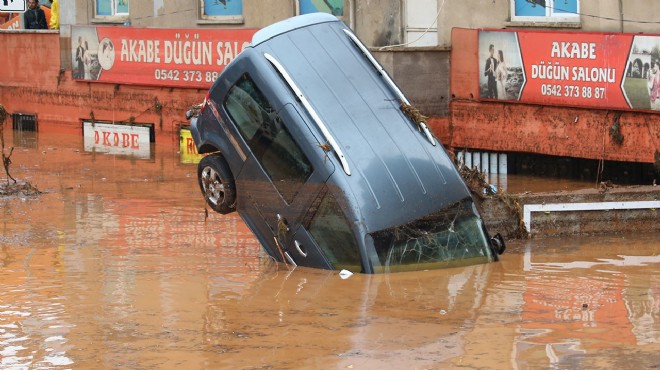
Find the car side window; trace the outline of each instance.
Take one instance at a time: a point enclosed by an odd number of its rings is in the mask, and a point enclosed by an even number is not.
[[[224,104],[227,111],[236,125],[244,139],[248,142],[252,139],[264,121],[264,113],[268,114],[272,114],[273,110],[271,106],[263,96],[256,88],[253,82],[248,75],[243,75],[239,81],[229,90]]]
[[[361,271],[361,261],[358,246],[353,232],[348,221],[334,196],[325,188],[317,198],[303,221],[309,232],[322,250],[335,269],[347,269],[351,271]]]
[[[268,175],[279,192],[287,202],[291,203],[302,186],[313,171],[313,167],[279,116],[251,78],[246,73],[229,91],[224,104],[227,111],[247,144]]]

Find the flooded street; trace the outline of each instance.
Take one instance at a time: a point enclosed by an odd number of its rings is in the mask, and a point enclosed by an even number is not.
[[[7,146],[15,146],[11,175],[30,182],[45,193],[35,198],[0,198],[0,369],[224,369],[228,368],[323,369],[582,369],[605,368],[642,369],[660,366],[660,242],[655,234],[616,236],[511,241],[498,263],[442,270],[374,275],[355,275],[343,280],[336,272],[297,268],[271,262],[236,213],[226,216],[206,211],[196,180],[197,166],[181,156],[178,142],[160,143],[141,159],[85,151],[82,135],[41,132],[38,137],[7,131]],[[509,191],[529,191],[526,181],[509,178]],[[562,181],[560,190],[580,185]],[[546,190],[550,180],[537,184]]]

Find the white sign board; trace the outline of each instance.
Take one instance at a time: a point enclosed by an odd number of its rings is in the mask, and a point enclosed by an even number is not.
[[[151,155],[150,134],[151,128],[146,126],[135,126],[120,124],[113,124],[83,121],[83,134],[84,150],[88,152],[97,152],[115,155],[123,155],[132,156],[141,159],[150,159]]]
[[[27,9],[27,0],[0,0],[0,11],[3,12],[15,12],[22,13],[26,11]]]

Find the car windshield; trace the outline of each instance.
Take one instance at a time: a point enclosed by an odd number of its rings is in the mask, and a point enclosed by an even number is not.
[[[384,272],[435,269],[440,268],[489,262],[495,259],[485,232],[482,221],[475,210],[472,199],[467,198],[448,207],[443,210],[407,224],[376,232],[371,234],[377,258],[372,258],[375,272]]]

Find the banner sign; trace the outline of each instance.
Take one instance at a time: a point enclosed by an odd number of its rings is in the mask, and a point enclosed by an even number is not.
[[[179,133],[180,145],[179,149],[180,155],[180,163],[191,164],[196,164],[200,162],[204,155],[198,153],[197,149],[195,144],[189,127],[181,127]]]
[[[0,0],[0,12],[18,12],[22,13],[26,12],[27,8],[27,0]]]
[[[194,88],[209,88],[226,65],[248,46],[256,29],[232,29],[216,30],[139,28],[131,27],[101,27],[73,26],[71,39],[72,71],[74,80],[94,81],[112,83]]]
[[[117,124],[83,121],[83,138],[84,150],[87,152],[97,152],[118,155],[131,156],[140,159],[151,159],[151,141],[153,126],[147,125],[133,125]]]
[[[479,74],[480,98],[516,101],[533,104],[571,106],[604,109],[647,110],[660,111],[660,35],[647,35],[537,31],[523,31],[479,30]]]
[[[11,30],[19,29],[21,28],[20,23],[20,15],[17,15],[12,18],[3,24],[0,25],[0,29],[4,29]]]

